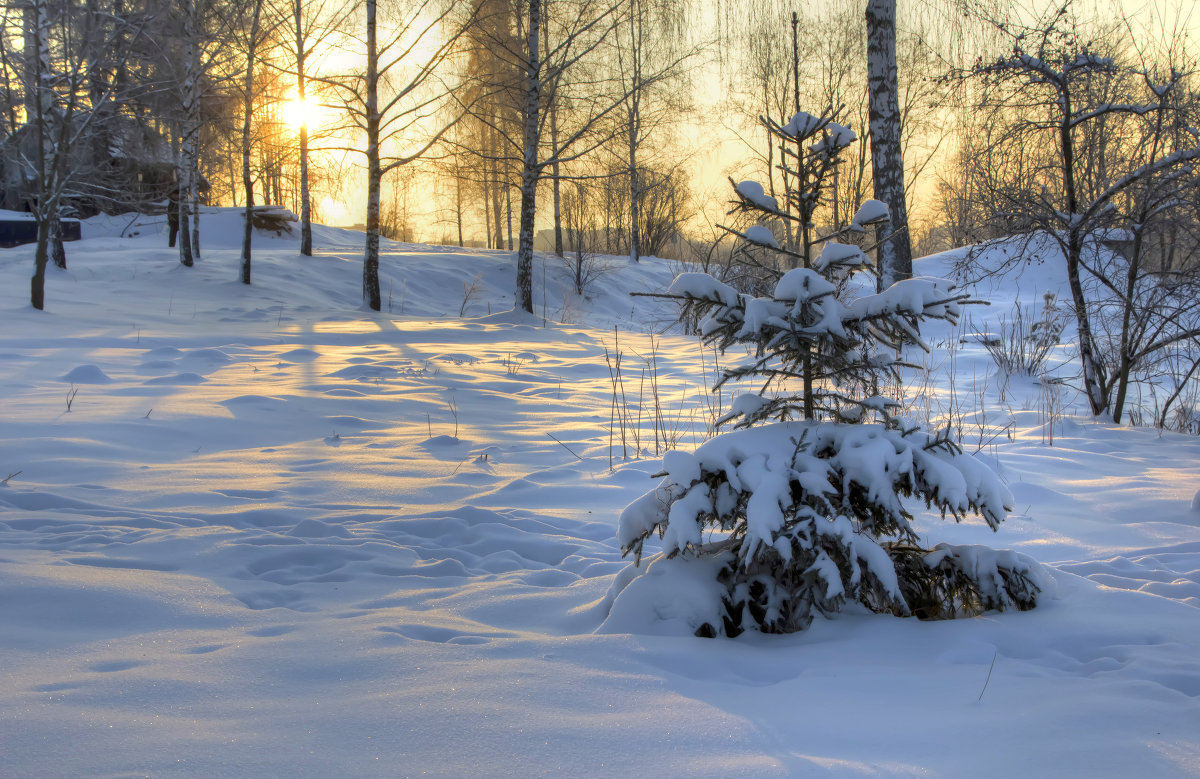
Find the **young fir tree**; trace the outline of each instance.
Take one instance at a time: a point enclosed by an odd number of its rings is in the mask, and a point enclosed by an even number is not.
[[[908,279],[876,294],[853,295],[854,288],[875,291],[855,274],[872,266],[859,247],[814,234],[814,218],[841,153],[855,141],[855,134],[829,117],[800,113],[784,126],[764,119],[783,152],[786,199],[782,206],[755,182],[737,183],[735,211],[758,218],[756,226],[735,233],[742,252],[776,279],[772,294],[754,298],[703,274],[682,274],[668,290],[700,324],[702,340],[722,350],[748,344],[751,358],[725,371],[719,383],[753,381],[755,391],[742,391],[720,422],[736,428],[705,443],[695,453],[671,452],[664,459],[661,483],[622,512],[618,535],[623,552],[640,561],[644,543],[653,533],[662,537],[663,557],[690,556],[714,563],[722,599],[720,624],[701,623],[697,636],[736,635],[747,628],[774,633],[801,631],[817,613],[829,615],[854,600],[873,611],[940,619],[995,609],[1034,607],[1043,580],[1035,561],[1021,555],[972,546],[921,547],[902,497],[915,497],[958,520],[974,512],[994,530],[1008,513],[1011,495],[984,463],[965,453],[948,434],[905,428],[893,412],[897,403],[879,395],[877,387],[900,381],[901,349],[910,344],[921,346],[920,323],[931,318],[955,322],[969,297],[942,280]],[[862,233],[866,225],[887,221],[886,205],[868,200],[846,231]],[[793,246],[781,246],[770,226],[788,222]],[[772,271],[771,254],[791,270]]]

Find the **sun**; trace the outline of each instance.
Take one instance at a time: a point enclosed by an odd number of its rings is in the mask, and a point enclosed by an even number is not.
[[[289,95],[289,99],[282,103],[281,116],[285,124],[295,132],[299,132],[303,126],[311,130],[324,124],[328,118],[328,110],[308,94],[302,101],[294,90]]]

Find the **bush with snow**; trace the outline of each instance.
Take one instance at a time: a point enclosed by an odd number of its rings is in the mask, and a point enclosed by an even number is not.
[[[1012,498],[997,476],[945,433],[906,429],[891,412],[897,404],[879,393],[883,384],[898,384],[901,348],[913,344],[926,348],[920,337],[920,323],[933,318],[956,322],[969,297],[944,280],[906,279],[879,293],[853,296],[862,285],[838,285],[848,273],[872,267],[868,256],[857,247],[810,235],[826,178],[855,135],[829,118],[802,114],[783,126],[767,120],[787,159],[798,160],[784,205],[765,202],[761,186],[736,185],[736,209],[791,221],[801,241],[775,249],[764,225],[737,236],[761,249],[772,249],[796,267],[780,272],[771,295],[747,295],[705,274],[681,274],[668,291],[698,323],[702,339],[720,349],[749,346],[749,360],[727,369],[718,385],[752,380],[755,390],[739,393],[721,421],[736,428],[709,441],[693,453],[671,452],[664,458],[660,484],[623,510],[618,529],[619,546],[640,565],[645,541],[659,535],[664,559],[678,558],[715,577],[717,587],[687,587],[699,603],[669,613],[691,615],[687,626],[700,636],[736,635],[743,631],[792,632],[809,626],[815,614],[831,615],[854,601],[875,612],[943,619],[993,609],[1032,608],[1045,581],[1037,564],[1023,555],[972,546],[922,547],[903,498],[915,498],[957,521],[976,513],[995,531],[1010,509]],[[612,621],[628,623],[622,589],[645,591],[627,574],[615,586]],[[881,204],[871,204],[847,231],[878,220]]]

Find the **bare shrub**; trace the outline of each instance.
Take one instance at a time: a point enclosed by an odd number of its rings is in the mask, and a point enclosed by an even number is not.
[[[1008,376],[1018,375],[1039,376],[1044,373],[1047,361],[1052,350],[1059,344],[1067,318],[1057,305],[1054,293],[1046,292],[1043,298],[1044,303],[1041,313],[1035,317],[1031,306],[1015,304],[1011,317],[999,317],[997,332],[979,335],[979,341],[1003,375]]]

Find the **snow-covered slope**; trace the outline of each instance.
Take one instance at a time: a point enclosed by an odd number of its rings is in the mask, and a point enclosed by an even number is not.
[[[710,419],[702,365],[713,365],[690,338],[645,335],[670,312],[628,291],[662,288],[677,269],[665,261],[614,261],[590,300],[575,299],[556,259],[535,266],[536,319],[509,325],[514,271],[511,253],[384,244],[384,313],[360,310],[360,234],[319,227],[314,258],[299,257],[294,237],[258,236],[252,287],[237,282],[240,215],[205,213],[202,260],[190,271],[179,266],[159,221],[93,220],[69,250],[69,271],[50,271],[44,314],[27,308],[32,248],[0,249],[0,480],[0,557],[0,774],[14,776],[624,776],[646,774],[717,776],[1200,776],[1200,515],[1191,502],[1200,485],[1200,439],[1048,414],[1033,382],[998,384],[981,349],[945,332],[928,364],[929,418],[983,398],[985,411],[964,423],[1005,478],[1019,506],[998,533],[920,516],[930,540],[1012,547],[1050,565],[1058,595],[1032,612],[937,624],[852,613],[795,636],[702,640],[673,629],[688,593],[647,592],[656,622],[633,633],[597,633],[609,610],[605,595],[623,568],[614,534],[620,508],[649,487],[664,436],[683,449],[699,444]],[[1014,298],[1018,284],[997,280],[973,325],[984,330]],[[622,355],[624,446],[605,351]],[[1051,271],[1019,289],[1038,302]],[[662,429],[655,433],[651,381],[657,382]],[[946,276],[945,257],[923,261],[924,271]]]

